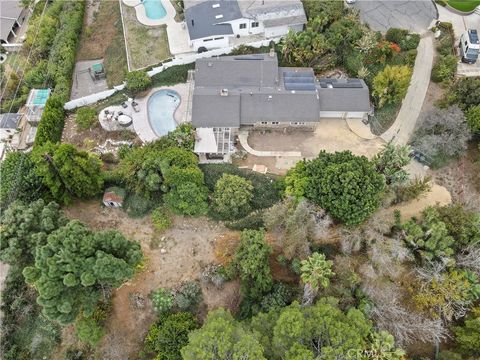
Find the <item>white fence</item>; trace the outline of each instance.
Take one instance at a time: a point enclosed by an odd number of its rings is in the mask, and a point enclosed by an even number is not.
[[[181,55],[169,62],[167,62],[157,67],[152,68],[152,69],[146,73],[151,77],[173,66],[187,64],[195,62],[197,59],[223,55],[231,53],[231,52],[240,45],[230,47],[212,50],[201,53],[196,53],[189,55],[181,56]],[[122,84],[111,89],[69,101],[64,105],[64,109],[68,110],[72,110],[78,107],[94,104],[98,101],[105,99],[113,95],[116,91],[123,90],[126,84]],[[245,46],[249,46],[257,48],[264,46],[268,46],[272,41],[277,43],[281,40],[281,36],[276,38],[269,39],[243,44]]]

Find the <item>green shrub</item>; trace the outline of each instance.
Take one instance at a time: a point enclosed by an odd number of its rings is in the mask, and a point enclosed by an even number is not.
[[[85,130],[91,127],[96,121],[96,112],[94,109],[87,107],[81,107],[83,108],[79,108],[76,112],[76,116],[75,120],[77,125],[80,130]]]
[[[387,30],[385,37],[388,41],[395,43],[399,45],[402,51],[406,51],[411,50],[417,48],[421,37],[417,34],[409,33],[408,30],[401,29],[395,28],[391,28]]]
[[[240,176],[228,174],[224,174],[216,183],[212,199],[212,205],[213,209],[222,219],[229,220],[237,219],[247,214],[250,210],[250,204],[253,195],[252,193],[253,187],[251,182]]]
[[[141,217],[146,215],[155,205],[153,201],[139,194],[133,193],[135,194],[129,194],[125,202],[125,208],[128,215],[132,217]]]
[[[208,194],[207,189],[203,186],[196,185],[198,184],[186,182],[179,185],[166,194],[164,196],[164,203],[174,212],[181,215],[198,216],[206,214],[208,210],[208,206],[207,202]]]
[[[174,303],[177,308],[182,311],[189,311],[194,312],[202,300],[202,293],[201,288],[198,282],[192,281],[194,282],[188,282],[184,284],[175,292],[174,297]]]
[[[395,188],[395,198],[394,203],[399,203],[412,200],[417,198],[421,195],[431,190],[431,177],[427,176],[422,179],[416,179],[406,185],[399,186]]]
[[[437,82],[437,83],[442,82],[451,81],[454,77],[456,72],[457,66],[457,60],[456,56],[452,55],[445,56],[439,56],[437,60],[432,69],[431,77],[432,81]]]
[[[205,177],[205,184],[212,193],[215,189],[216,183],[225,173],[240,176],[250,181],[253,186],[253,196],[250,204],[253,211],[254,210],[268,208],[281,200],[281,187],[282,183],[275,177],[261,174],[250,171],[244,171],[231,164],[201,164],[199,166],[204,173]]]
[[[52,95],[47,101],[40,122],[38,126],[34,145],[36,147],[41,146],[48,142],[56,143],[61,141],[65,120],[64,103],[61,98],[57,97],[56,95]]]
[[[104,336],[105,332],[101,324],[91,317],[83,317],[76,321],[75,328],[78,337],[81,341],[86,343],[94,347],[95,347],[102,338]]]
[[[441,55],[445,56],[450,55],[454,55],[454,40],[453,36],[449,33],[446,33],[441,36],[438,42],[438,44],[436,48],[438,53]]]
[[[248,215],[243,218],[233,221],[226,222],[225,224],[229,229],[241,231],[241,230],[248,229],[256,230],[264,227],[263,214],[263,210],[258,210],[252,212]]]
[[[412,69],[406,65],[402,66],[393,66],[387,65],[383,70],[376,75],[373,81],[373,90],[372,94],[378,99],[378,106],[381,107],[386,104],[399,102],[403,99],[407,92],[411,77]]]
[[[160,231],[164,231],[168,229],[172,226],[173,222],[172,214],[171,214],[169,210],[164,207],[158,207],[152,212],[151,217],[152,222],[156,230]]]
[[[189,333],[197,328],[198,324],[194,316],[188,312],[180,312],[178,313],[163,314],[159,316],[159,321],[151,326],[145,338],[144,344],[143,355],[155,355],[155,360],[182,360],[180,349],[188,344],[188,337]]]
[[[466,112],[466,119],[472,133],[480,133],[480,105],[476,105],[469,108]]]
[[[389,28],[386,33],[385,36],[386,40],[398,44],[403,41],[403,40],[408,33],[408,30],[401,29],[397,28]]]
[[[152,293],[151,296],[152,303],[155,310],[158,314],[169,312],[172,308],[174,304],[174,298],[172,292],[168,290],[160,288]]]
[[[195,63],[173,66],[153,76],[152,77],[152,82],[154,87],[164,86],[169,85],[174,85],[180,83],[186,83],[188,76],[188,70],[191,70],[195,68]]]
[[[132,71],[126,75],[126,84],[125,89],[134,95],[138,93],[146,90],[152,86],[152,80],[145,71]]]

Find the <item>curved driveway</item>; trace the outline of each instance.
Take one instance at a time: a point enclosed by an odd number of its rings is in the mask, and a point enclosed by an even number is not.
[[[359,0],[352,6],[360,11],[360,17],[363,22],[368,23],[372,30],[384,32],[391,27],[407,29],[420,34],[424,33],[429,27],[432,22],[437,16],[437,12],[435,6],[431,0],[385,0],[379,1]]]

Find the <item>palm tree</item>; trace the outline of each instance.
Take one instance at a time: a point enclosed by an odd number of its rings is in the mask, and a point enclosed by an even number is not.
[[[312,304],[315,297],[320,286],[323,288],[327,288],[330,282],[329,278],[336,274],[331,269],[333,262],[326,259],[325,255],[321,253],[313,253],[309,258],[301,262],[301,279],[304,284],[304,293],[302,302],[302,306],[308,306]]]

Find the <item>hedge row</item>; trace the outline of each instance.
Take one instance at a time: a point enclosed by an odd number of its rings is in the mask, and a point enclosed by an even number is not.
[[[82,28],[85,5],[85,1],[70,1],[58,0],[54,5],[60,2],[64,5],[60,14],[58,28],[50,50],[47,68],[47,78],[50,84],[53,88],[53,93],[47,102],[39,124],[35,140],[35,146],[40,146],[49,141],[54,142],[60,142],[63,130],[65,117],[63,105],[69,98],[72,82],[72,76],[75,64],[75,56],[80,33]]]

